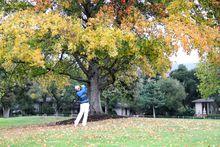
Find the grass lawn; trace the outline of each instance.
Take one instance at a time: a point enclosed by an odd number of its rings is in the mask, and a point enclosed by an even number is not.
[[[63,120],[71,118],[69,117],[63,117],[47,116],[28,116],[26,117],[18,117],[4,118],[0,118],[0,129],[2,128],[19,127],[31,125],[37,125],[44,124],[52,122],[60,121]]]
[[[2,128],[0,131],[0,147],[9,146],[25,146],[29,147],[34,146],[57,146],[61,147],[65,146],[69,147],[70,146],[128,146],[132,147],[139,146],[196,146],[200,147],[203,146],[213,146],[220,147],[220,120],[186,119],[164,119],[160,118],[156,119],[150,118],[127,118],[122,119],[113,119],[95,122],[91,122],[85,127],[80,126],[76,128],[73,127],[73,125],[55,126],[36,126],[13,128]],[[31,120],[28,117],[27,120]]]

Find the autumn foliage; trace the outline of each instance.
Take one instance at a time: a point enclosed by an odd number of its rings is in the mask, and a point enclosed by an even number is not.
[[[212,54],[212,57],[219,58],[219,39],[220,37],[218,27],[214,24],[215,19],[209,17],[207,21],[200,14],[196,6],[192,1],[178,0],[160,2],[144,3],[134,0],[113,0],[106,4],[103,0],[90,2],[86,0],[70,1],[57,1],[57,5],[58,9],[45,13],[48,8],[52,8],[53,0],[35,0],[36,4],[33,9],[31,8],[15,12],[6,19],[0,24],[0,66],[10,71],[14,64],[21,62],[33,67],[37,67],[63,75],[67,75],[74,79],[85,82],[90,86],[92,92],[91,96],[96,111],[100,111],[100,90],[113,83],[122,75],[126,72],[130,74],[137,73],[137,69],[140,68],[144,74],[151,76],[158,74],[165,76],[171,65],[169,58],[172,54],[176,53],[179,47],[183,47],[185,51],[189,53],[192,49],[197,49],[202,57],[207,54]],[[65,10],[72,13],[65,13]]]
[[[36,4],[34,8],[36,12],[37,10],[37,12],[40,11],[45,11],[46,9],[51,7],[52,5],[52,0],[33,0],[31,1],[36,3]]]

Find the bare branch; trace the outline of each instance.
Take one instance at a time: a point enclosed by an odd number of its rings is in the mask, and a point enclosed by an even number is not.
[[[47,68],[47,72],[48,72],[52,71],[58,73],[56,74],[65,75],[69,77],[69,78],[80,82],[84,82],[89,83],[89,81],[85,79],[81,78],[83,77],[74,76],[69,73],[63,72],[54,71],[54,69]]]
[[[80,68],[84,73],[84,75],[85,73],[88,78],[89,76],[89,72],[85,67],[79,57],[75,54],[73,55],[76,60],[76,61]]]
[[[84,79],[81,77],[74,76],[68,73],[60,72],[57,73],[59,74],[69,76],[70,78],[71,79],[81,82],[89,83],[89,81],[85,79]]]

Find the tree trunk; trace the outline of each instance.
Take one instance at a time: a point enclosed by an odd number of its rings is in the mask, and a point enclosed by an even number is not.
[[[41,114],[45,114],[45,108],[47,95],[48,94],[44,93],[42,95],[43,102],[41,103],[40,101],[40,110]]]
[[[8,118],[10,113],[10,108],[4,108],[3,106],[3,116],[4,118]]]
[[[58,107],[56,103],[54,107],[55,111],[55,114],[53,115],[58,116],[59,115],[58,108]]]
[[[153,108],[153,118],[156,118],[155,109],[154,105]]]
[[[91,114],[103,114],[102,108],[101,107],[100,94],[101,94],[100,90],[98,86],[98,76],[93,76],[95,77],[91,78],[90,83],[90,108]]]
[[[58,110],[55,109],[55,114],[53,115],[58,116],[59,115]]]
[[[99,76],[98,70],[94,65],[93,67],[93,74],[90,78],[89,80],[90,82],[89,88],[90,102],[90,110],[91,114],[103,114],[103,111],[102,110],[100,97],[101,91],[99,87],[99,82],[98,84],[99,78],[98,80]]]
[[[105,100],[105,114],[108,114],[108,107],[109,99],[107,97]]]
[[[55,116],[58,116],[59,115],[59,111],[61,106],[61,102],[58,100],[60,99],[54,96],[55,102],[56,100],[55,105]]]

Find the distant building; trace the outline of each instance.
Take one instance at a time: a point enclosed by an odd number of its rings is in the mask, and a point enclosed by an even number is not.
[[[122,116],[130,116],[131,114],[130,110],[130,106],[128,104],[124,103],[117,103],[114,109],[117,114],[117,115]]]
[[[195,116],[199,117],[203,117],[208,115],[211,114],[216,114],[219,110],[219,109],[216,104],[214,100],[212,99],[198,99],[191,102],[195,103]]]
[[[53,107],[53,102],[51,97],[47,97],[45,100],[45,102],[44,101],[42,98],[38,99],[36,99],[36,102],[35,100],[33,107],[34,105],[34,109],[36,113],[40,113],[42,111],[43,103],[48,103],[47,104],[49,105],[47,106]]]

